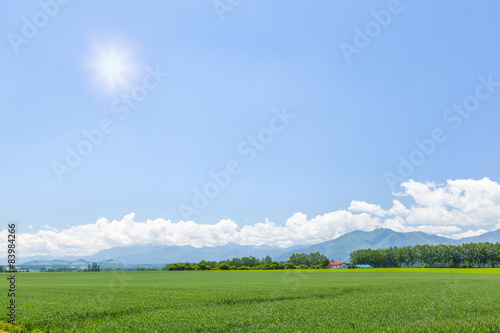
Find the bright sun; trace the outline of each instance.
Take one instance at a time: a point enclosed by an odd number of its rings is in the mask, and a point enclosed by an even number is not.
[[[126,52],[119,50],[114,47],[110,47],[106,49],[102,48],[97,49],[97,58],[90,64],[96,71],[98,81],[104,83],[108,88],[112,90],[119,86],[123,87],[127,85],[127,78],[131,73],[132,68]]]

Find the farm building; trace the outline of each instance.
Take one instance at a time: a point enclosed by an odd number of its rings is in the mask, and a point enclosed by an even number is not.
[[[358,264],[354,267],[359,268],[372,268],[372,267],[371,265],[363,264]]]
[[[328,266],[328,268],[337,269],[347,269],[348,267],[349,266],[345,263],[343,262],[333,262],[335,263],[330,263]]]

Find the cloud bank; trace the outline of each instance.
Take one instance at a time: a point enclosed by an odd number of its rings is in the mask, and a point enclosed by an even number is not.
[[[384,209],[378,205],[354,200],[346,210],[340,210],[309,218],[305,214],[297,213],[292,216],[282,226],[266,219],[264,222],[239,227],[233,220],[222,220],[213,225],[199,224],[193,221],[174,222],[160,218],[143,222],[134,221],[135,213],[128,214],[120,221],[101,218],[94,223],[76,226],[60,231],[49,226],[39,232],[20,234],[18,243],[22,256],[45,255],[87,255],[116,246],[149,245],[190,245],[195,247],[224,245],[230,242],[242,245],[273,245],[284,247],[296,244],[316,243],[333,239],[353,230],[369,231],[378,228],[389,228],[400,232],[421,231],[457,239],[477,235],[500,228],[500,184],[486,178],[479,180],[449,180],[444,184],[422,183],[411,180],[402,184],[402,192],[393,194],[395,198],[390,208]],[[7,229],[1,232],[2,241],[7,240]],[[411,202],[405,206],[401,201]],[[6,247],[6,243],[0,246]]]

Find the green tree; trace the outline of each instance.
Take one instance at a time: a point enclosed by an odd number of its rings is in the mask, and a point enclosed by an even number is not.
[[[201,263],[196,266],[196,270],[207,270],[207,266],[204,264]]]
[[[369,264],[375,267],[474,267],[478,268],[483,267],[494,267],[500,265],[500,243],[493,244],[489,243],[470,243],[456,246],[450,245],[419,245],[400,248],[392,248],[380,250],[374,250],[368,249],[355,251],[351,254],[351,258],[354,264]]]
[[[262,261],[262,263],[269,264],[273,263],[272,262],[272,259],[268,254]]]
[[[322,260],[320,264],[321,268],[325,268],[328,267],[328,266],[330,262],[331,261],[327,258],[326,258]]]
[[[229,265],[225,263],[222,263],[218,265],[218,269],[221,270],[230,270],[230,269]]]
[[[319,253],[320,252],[316,252],[314,253],[307,254],[303,253],[299,253],[293,254],[290,257],[288,262],[290,262],[296,266],[301,265],[311,266],[316,265],[320,265],[324,264],[324,267],[328,265],[330,261],[329,260],[326,256]]]
[[[168,266],[167,269],[167,270],[172,271],[184,271],[185,269],[185,265],[181,263],[175,263],[173,264]]]

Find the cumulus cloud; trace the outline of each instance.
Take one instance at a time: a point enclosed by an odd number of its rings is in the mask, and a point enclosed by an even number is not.
[[[349,209],[350,211],[359,212],[364,212],[379,216],[383,216],[386,215],[386,211],[382,209],[379,205],[371,204],[361,201],[357,201],[355,200],[351,202]]]
[[[420,183],[412,181],[403,183],[401,187],[405,188],[404,196],[409,196],[417,203],[411,207],[406,221],[411,224],[420,224],[424,223],[434,225],[447,224],[460,225],[465,226],[469,225],[482,226],[494,224],[500,222],[500,185],[487,178],[480,180],[448,180],[446,184],[440,185],[433,183]]]
[[[384,221],[383,228],[391,229],[398,232],[408,232],[419,231],[432,234],[436,234],[441,236],[445,236],[449,234],[460,232],[462,231],[459,227],[455,226],[451,226],[441,225],[438,226],[434,225],[423,225],[415,226],[407,225],[404,219],[398,216],[391,219],[387,219]]]
[[[287,247],[299,243],[315,243],[332,239],[352,230],[372,230],[381,226],[380,220],[365,213],[359,214],[353,214],[347,211],[337,211],[310,219],[302,213],[295,214],[287,220],[284,226],[276,224],[268,220],[263,223],[258,223],[251,225],[246,225],[241,228],[232,220],[223,220],[213,225],[196,223],[192,221],[182,221],[175,223],[169,220],[157,219],[144,222],[134,221],[135,216],[133,213],[126,216],[120,221],[112,221],[102,218],[91,224],[74,226],[59,232],[52,230],[41,230],[34,234],[26,233],[19,235],[19,246],[25,256],[52,254],[57,255],[88,255],[114,246],[153,245],[190,245],[195,247],[224,245],[230,242],[245,245],[274,245],[282,247]]]
[[[19,236],[19,246],[23,256],[42,255],[86,255],[117,246],[148,245],[190,245],[195,247],[224,245],[230,242],[243,245],[273,245],[283,247],[299,244],[316,243],[333,239],[353,230],[369,231],[378,228],[388,228],[401,232],[419,231],[445,236],[456,239],[478,235],[482,233],[500,228],[500,184],[486,178],[479,180],[450,180],[443,184],[415,182],[411,180],[402,184],[404,191],[394,195],[411,203],[405,206],[400,200],[394,199],[391,206],[384,210],[380,205],[354,200],[346,210],[339,210],[309,218],[304,213],[296,213],[281,224],[269,220],[241,227],[235,221],[228,219],[222,220],[213,225],[199,224],[194,221],[184,221],[174,222],[160,218],[143,222],[134,220],[135,214],[126,215],[121,221],[102,218],[93,223],[69,227],[61,231],[47,225],[44,230],[33,233],[24,233]],[[1,235],[0,246],[6,246],[7,230],[2,230]]]
[[[393,201],[393,207],[387,212],[391,215],[403,216],[407,216],[409,214],[410,210],[404,206],[401,202],[395,199]]]
[[[478,229],[480,230],[474,231],[470,230],[466,232],[458,234],[450,235],[449,238],[458,239],[469,237],[478,236],[487,232],[489,231],[482,229]]]

